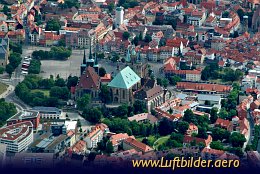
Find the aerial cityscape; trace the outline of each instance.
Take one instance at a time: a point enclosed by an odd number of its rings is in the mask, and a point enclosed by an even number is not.
[[[221,160],[232,160],[235,166],[246,167],[253,169],[260,167],[260,0],[0,0],[0,168],[54,168],[62,165],[80,168],[122,168],[133,167],[132,160],[183,159],[197,159],[214,161]]]

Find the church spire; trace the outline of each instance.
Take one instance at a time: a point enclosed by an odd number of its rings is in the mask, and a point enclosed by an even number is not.
[[[90,59],[92,59],[92,54],[91,45],[90,45],[89,58]]]
[[[95,55],[95,60],[94,65],[98,65],[98,62],[96,54]]]
[[[83,62],[83,64],[86,64],[86,58],[85,47],[84,49]]]
[[[128,46],[128,50],[126,58],[126,62],[130,62],[131,60],[130,55],[130,51]]]

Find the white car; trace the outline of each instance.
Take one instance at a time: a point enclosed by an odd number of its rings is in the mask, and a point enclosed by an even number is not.
[[[27,61],[31,61],[33,59],[31,58],[25,57],[24,60]]]
[[[22,71],[21,74],[26,75],[29,73],[26,71]]]
[[[22,71],[28,71],[28,68],[21,68]]]
[[[30,61],[24,61],[23,64],[27,64],[30,65]]]

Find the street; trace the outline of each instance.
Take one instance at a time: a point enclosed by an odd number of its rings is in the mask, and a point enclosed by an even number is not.
[[[247,119],[249,123],[249,136],[245,138],[248,140],[245,142],[244,147],[245,148],[247,144],[251,144],[252,140],[252,137],[254,128],[254,124],[250,111],[248,111],[247,115]]]

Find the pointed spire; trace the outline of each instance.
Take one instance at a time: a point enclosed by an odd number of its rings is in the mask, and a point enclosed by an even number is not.
[[[140,62],[141,62],[141,58],[140,49],[138,52],[137,61]]]
[[[83,60],[83,64],[86,64],[86,58],[85,47],[84,49],[84,53]]]
[[[95,60],[94,65],[98,65],[98,62],[96,54],[95,55]]]
[[[92,56],[91,45],[90,45],[89,58],[90,59],[92,59]]]
[[[131,61],[129,48],[128,46],[128,50],[126,58],[126,62],[130,62]]]

